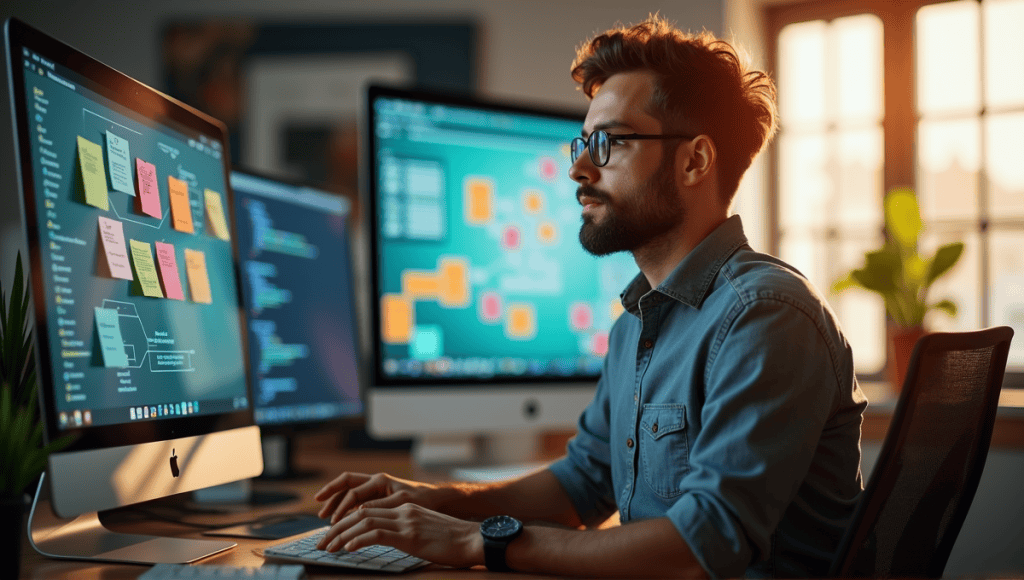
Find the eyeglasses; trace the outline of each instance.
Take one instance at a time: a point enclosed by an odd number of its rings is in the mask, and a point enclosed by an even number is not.
[[[639,134],[635,133],[618,135],[610,134],[603,130],[592,132],[586,140],[580,137],[574,138],[571,142],[571,161],[574,163],[584,151],[589,148],[591,160],[596,167],[603,167],[608,163],[610,155],[611,140],[643,140],[666,139],[682,139],[693,140],[696,136],[676,134]]]

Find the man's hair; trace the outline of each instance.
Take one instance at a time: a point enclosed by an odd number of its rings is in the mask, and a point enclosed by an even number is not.
[[[629,27],[613,28],[593,38],[579,48],[572,69],[572,77],[580,86],[588,98],[592,98],[606,80],[618,73],[646,70],[652,71],[657,78],[647,112],[662,121],[664,131],[708,136],[715,144],[718,156],[718,175],[723,201],[731,202],[742,176],[756,156],[774,135],[777,125],[774,83],[766,73],[750,70],[733,46],[705,31],[695,34],[685,33],[655,14],[644,21]]]

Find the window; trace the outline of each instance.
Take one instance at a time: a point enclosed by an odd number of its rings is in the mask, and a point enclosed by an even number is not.
[[[773,154],[770,190],[770,249],[801,270],[827,295],[852,343],[861,376],[880,378],[886,361],[884,307],[879,297],[866,292],[830,293],[832,282],[862,262],[864,252],[882,243],[882,193],[907,184],[916,190],[926,225],[921,244],[929,253],[943,243],[962,239],[967,248],[956,268],[933,285],[929,299],[952,298],[960,308],[954,320],[937,311],[925,321],[931,330],[967,330],[996,325],[1014,326],[1019,338],[1011,347],[1008,371],[1024,372],[1024,190],[1024,34],[1024,0],[980,0],[893,2],[848,0],[773,6],[766,11],[772,61],[779,91],[780,131]]]

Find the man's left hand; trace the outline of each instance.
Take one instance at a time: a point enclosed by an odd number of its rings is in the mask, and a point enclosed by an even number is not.
[[[391,546],[410,554],[440,564],[455,567],[469,567],[483,563],[483,542],[478,523],[459,519],[433,511],[415,504],[407,503],[395,508],[362,508],[354,510],[332,526],[317,547],[332,552],[341,549],[351,552],[367,546],[377,544]]]

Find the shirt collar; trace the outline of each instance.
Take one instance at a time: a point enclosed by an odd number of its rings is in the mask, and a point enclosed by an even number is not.
[[[683,259],[657,288],[658,292],[695,308],[699,307],[719,271],[737,249],[747,243],[739,214],[730,217],[716,228]],[[635,315],[639,316],[639,301],[652,289],[642,271],[633,279],[620,296],[624,308]]]

